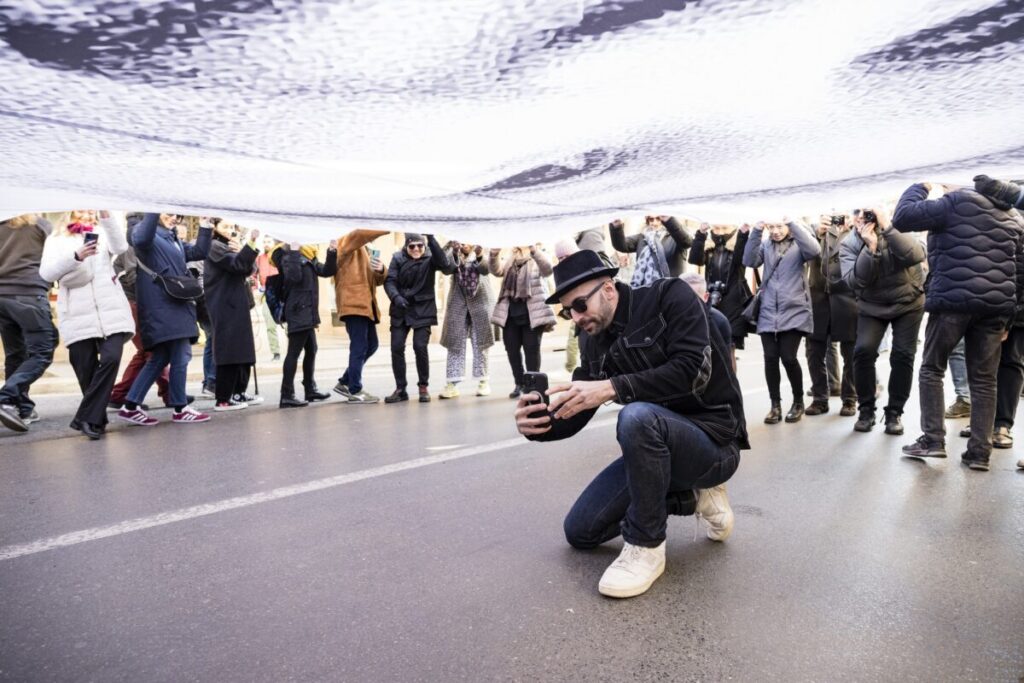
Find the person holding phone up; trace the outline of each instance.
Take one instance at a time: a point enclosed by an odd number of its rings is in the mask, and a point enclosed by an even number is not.
[[[59,286],[57,303],[58,327],[83,396],[70,426],[95,441],[102,437],[107,424],[106,407],[116,380],[125,343],[134,336],[135,326],[129,302],[115,274],[112,259],[128,249],[125,227],[104,211],[81,210],[71,212],[61,228],[46,239],[39,270],[41,277],[48,281],[57,281]]]
[[[597,589],[605,596],[624,598],[643,594],[664,571],[667,514],[696,515],[706,523],[708,539],[724,541],[732,531],[734,517],[723,485],[737,470],[740,450],[749,448],[741,393],[730,363],[727,342],[709,320],[703,303],[686,283],[665,278],[648,288],[633,289],[613,280],[619,269],[608,267],[593,251],[579,251],[554,266],[556,290],[547,302],[562,304],[563,313],[580,327],[581,366],[575,370],[572,382],[549,388],[550,406],[535,391],[521,396],[514,413],[518,431],[532,441],[550,441],[568,438],[582,430],[602,404],[611,400],[624,405],[618,414],[617,439],[623,453],[587,486],[564,520],[566,540],[576,549],[591,549],[622,534],[623,549],[601,578]]]

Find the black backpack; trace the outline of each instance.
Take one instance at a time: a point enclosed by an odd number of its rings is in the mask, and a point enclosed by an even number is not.
[[[268,276],[265,282],[265,298],[272,317],[275,323],[279,325],[285,323],[285,295],[283,277],[280,273]]]

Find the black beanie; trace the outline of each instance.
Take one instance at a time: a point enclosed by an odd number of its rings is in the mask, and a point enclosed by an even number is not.
[[[425,240],[422,234],[415,233],[411,233],[407,232],[405,235],[405,247],[408,247],[409,244],[413,242],[424,243],[425,245]]]

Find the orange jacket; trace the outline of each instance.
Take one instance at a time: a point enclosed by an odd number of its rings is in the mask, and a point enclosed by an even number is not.
[[[378,237],[389,233],[385,231],[355,230],[338,239],[338,268],[334,280],[336,299],[336,305],[339,317],[350,315],[357,315],[370,318],[376,323],[380,321],[380,311],[376,298],[376,288],[384,283],[387,269],[379,273],[371,270],[369,255],[364,247]]]

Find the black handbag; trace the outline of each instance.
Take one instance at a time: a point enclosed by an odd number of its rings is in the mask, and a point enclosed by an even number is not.
[[[168,296],[175,299],[187,301],[194,301],[203,296],[204,291],[201,281],[193,276],[161,275],[153,271],[139,260],[137,265],[159,283]]]

